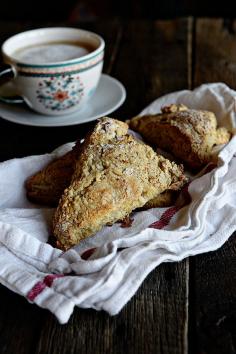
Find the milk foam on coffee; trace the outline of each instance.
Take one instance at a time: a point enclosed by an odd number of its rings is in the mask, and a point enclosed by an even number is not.
[[[95,49],[91,45],[87,44],[61,43],[45,43],[47,44],[42,44],[31,46],[26,47],[19,49],[15,52],[15,56],[19,61],[34,64],[44,64],[48,63],[59,62],[79,58],[88,54]]]

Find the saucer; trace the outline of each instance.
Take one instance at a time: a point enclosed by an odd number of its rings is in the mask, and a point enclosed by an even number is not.
[[[31,110],[25,105],[10,104],[0,103],[0,117],[6,120],[23,125],[47,127],[67,126],[85,123],[107,115],[114,111],[122,105],[126,97],[126,91],[123,85],[118,80],[113,78],[106,74],[102,74],[96,91],[88,103],[80,110],[69,115],[61,116],[48,116],[39,114]]]

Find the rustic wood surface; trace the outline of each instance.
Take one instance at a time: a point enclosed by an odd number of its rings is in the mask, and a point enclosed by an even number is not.
[[[195,257],[190,259],[190,281],[189,286],[190,290],[189,305],[190,303],[189,319],[189,323],[191,343],[190,348],[192,352],[203,353],[225,353],[229,354],[236,353],[236,269],[236,241],[233,235],[230,240],[218,251]],[[195,56],[193,70],[193,85],[197,86],[204,82],[224,82],[235,90],[236,88],[236,48],[235,44],[236,36],[236,21],[219,19],[215,20],[199,19],[196,21],[195,34],[195,46],[194,50]]]
[[[76,309],[68,324],[61,326],[49,312],[38,308],[5,288],[0,287],[0,353],[38,353],[42,354],[87,353],[145,353],[236,353],[236,286],[235,237],[233,236],[219,251],[190,258],[178,263],[163,264],[151,273],[137,292],[120,314],[110,318],[106,313],[87,310]],[[113,21],[87,24],[82,26],[97,32],[103,36],[106,42],[105,72],[121,80],[127,89],[127,99],[123,106],[111,116],[124,120],[135,115],[154,99],[165,93],[181,89],[194,87],[204,82],[223,81],[236,89],[236,26],[234,22],[221,19],[187,19],[147,22],[143,21],[131,22]],[[83,136],[93,123],[61,128],[36,128],[17,125],[0,119],[0,160],[34,154],[49,152],[59,145]],[[28,23],[0,23],[0,41],[17,32],[43,25]]]

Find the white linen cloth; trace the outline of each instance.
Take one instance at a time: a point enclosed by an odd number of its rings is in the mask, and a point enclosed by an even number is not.
[[[33,174],[53,159],[71,149],[73,144],[67,144],[50,154],[10,160],[0,164],[0,283],[41,307],[49,309],[58,319],[60,323],[67,323],[75,306],[107,311],[111,315],[117,314],[135,293],[147,275],[162,262],[179,261],[188,256],[215,250],[221,246],[232,234],[236,228],[236,139],[234,135],[231,140],[220,152],[217,167],[206,170],[189,184],[188,191],[182,191],[187,197],[189,204],[182,207],[160,208],[134,213],[132,226],[124,229],[117,223],[111,227],[105,227],[93,237],[86,239],[79,245],[64,253],[46,243],[48,239],[53,209],[43,208],[28,201],[25,196],[24,183],[27,177]],[[236,125],[235,112],[236,92],[221,83],[203,85],[193,91],[186,90],[170,94],[158,99],[145,109],[142,114],[159,112],[163,105],[178,102],[193,108],[210,110],[216,113],[219,124],[228,127],[234,134]]]

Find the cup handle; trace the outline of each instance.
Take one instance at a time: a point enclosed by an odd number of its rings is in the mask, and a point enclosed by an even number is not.
[[[11,80],[15,77],[15,73],[11,65],[5,64],[0,68],[0,86]],[[0,95],[0,102],[14,104],[24,103],[24,101],[22,97],[18,96],[11,96],[5,97]]]

